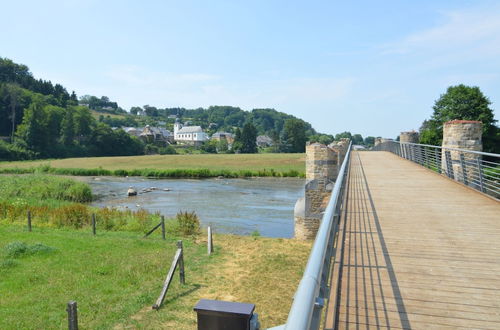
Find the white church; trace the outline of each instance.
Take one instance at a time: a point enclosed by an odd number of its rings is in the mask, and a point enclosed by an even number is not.
[[[192,144],[197,145],[201,144],[209,139],[207,134],[204,132],[200,126],[183,126],[180,122],[178,118],[177,118],[174,125],[174,140],[179,143]]]

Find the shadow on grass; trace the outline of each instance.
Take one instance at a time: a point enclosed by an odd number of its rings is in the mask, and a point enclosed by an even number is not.
[[[160,308],[178,299],[191,294],[191,293],[195,292],[201,288],[203,286],[199,284],[193,284],[191,288],[187,290],[180,292],[176,295],[168,299],[166,299]]]

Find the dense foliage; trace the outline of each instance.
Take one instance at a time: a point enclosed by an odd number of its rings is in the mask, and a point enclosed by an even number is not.
[[[11,160],[78,156],[131,155],[144,154],[144,147],[142,142],[120,130],[113,131],[107,124],[96,122],[88,106],[78,106],[77,97],[73,91],[70,95],[63,86],[57,84],[53,85],[50,81],[36,80],[29,71],[28,66],[17,64],[8,59],[0,58],[0,138],[0,160]],[[114,109],[116,104],[103,97],[98,105]],[[94,98],[90,97],[91,104],[96,107]]]
[[[488,152],[500,153],[500,129],[496,126],[493,111],[490,107],[491,103],[489,99],[484,95],[478,87],[472,87],[461,84],[460,85],[448,87],[446,93],[441,95],[435,103],[433,107],[434,112],[430,119],[424,121],[420,129],[420,142],[426,144],[439,145],[442,143],[443,129],[443,124],[448,121],[457,119],[460,120],[477,120],[483,122],[483,149]]]

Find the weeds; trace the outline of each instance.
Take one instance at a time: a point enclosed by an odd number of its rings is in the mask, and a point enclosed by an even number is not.
[[[37,243],[33,245],[29,245],[23,242],[15,241],[6,245],[3,249],[4,254],[8,258],[17,258],[30,255],[41,254],[45,254],[53,252],[55,249],[40,243]]]
[[[185,211],[185,212],[180,211],[176,216],[176,219],[178,223],[180,233],[185,236],[195,235],[199,233],[200,229],[200,222],[198,217],[195,212],[189,212]]]

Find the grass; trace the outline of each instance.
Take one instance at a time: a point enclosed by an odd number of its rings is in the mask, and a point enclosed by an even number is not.
[[[100,112],[95,110],[90,110],[91,113],[93,117],[97,120],[99,119],[101,115],[105,117],[109,116],[110,118],[114,118],[123,119],[127,117],[125,115],[113,114],[104,112]]]
[[[91,189],[88,184],[65,178],[37,174],[25,176],[0,176],[0,200],[8,200],[14,198],[21,198],[25,200],[36,200],[44,202],[51,200],[57,200],[75,202],[88,202],[92,200],[92,194]]]
[[[69,159],[6,162],[0,162],[0,173],[31,173],[38,171],[56,174],[77,175],[101,175],[167,177],[202,177],[219,176],[234,177],[257,176],[304,176],[305,170],[305,154],[277,154],[265,153],[263,154],[203,154],[181,155],[161,155],[114,157],[68,158]]]
[[[151,214],[143,209],[136,211],[105,208],[93,208],[81,202],[89,202],[92,198],[91,189],[87,184],[70,179],[50,175],[34,174],[33,175],[11,176],[0,176],[0,223],[14,224],[13,223],[26,224],[28,210],[30,211],[33,227],[60,227],[82,228],[90,225],[92,213],[96,215],[98,230],[122,230],[140,232],[144,233],[160,220],[159,214]],[[173,230],[178,230],[175,224],[170,224],[173,220],[168,221]]]
[[[158,295],[176,249],[175,244],[177,237],[170,237],[164,242],[155,234],[149,239],[140,239],[137,234],[122,232],[105,232],[92,237],[90,233],[77,230],[38,228],[29,233],[19,226],[9,225],[0,225],[0,329],[58,329],[67,327],[65,307],[68,300],[76,300],[78,304],[80,328],[97,329],[151,328],[196,329],[196,316],[192,309],[200,298],[215,299],[254,303],[264,328],[284,323],[309,253],[310,243],[295,240],[226,235],[214,235],[215,252],[209,258],[206,254],[206,241],[202,239],[184,239],[186,275],[186,285],[180,286],[177,273],[160,311],[150,309]],[[11,251],[29,251],[33,252],[22,252],[14,258]]]

